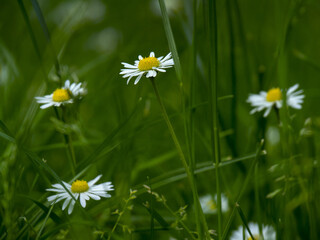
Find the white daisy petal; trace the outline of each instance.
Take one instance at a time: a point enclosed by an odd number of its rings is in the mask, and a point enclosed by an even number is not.
[[[295,109],[301,109],[302,107],[303,100],[305,96],[301,93],[303,93],[303,90],[300,90],[296,91],[300,85],[296,84],[295,85],[289,88],[286,94],[287,96],[287,105]]]
[[[64,200],[62,207],[62,210],[65,210],[68,206],[68,214],[71,214],[74,208],[75,203],[79,200],[80,204],[84,209],[86,206],[86,202],[91,198],[95,200],[99,200],[103,197],[108,198],[112,196],[106,192],[113,190],[113,186],[111,182],[106,182],[95,185],[100,179],[103,175],[99,175],[92,180],[88,182],[82,180],[78,180],[74,181],[71,185],[67,183],[63,182],[67,190],[59,183],[51,185],[54,188],[49,188],[45,190],[57,193],[47,198],[47,199],[51,204],[59,202],[59,201]],[[68,191],[72,193],[71,197]]]
[[[156,58],[154,52],[150,52],[149,57],[144,58],[140,55],[138,56],[138,60],[136,60],[134,65],[122,62],[121,63],[124,67],[125,68],[120,70],[120,75],[123,75],[123,78],[128,78],[127,83],[128,84],[131,78],[137,76],[137,77],[134,82],[135,86],[139,81],[144,74],[147,78],[155,77],[157,76],[157,72],[166,72],[165,68],[171,68],[174,64],[172,57],[171,59],[172,54],[171,53],[167,54],[164,58],[163,56]]]
[[[48,103],[39,107],[42,109],[44,109],[55,105],[52,103]]]
[[[65,85],[66,88],[70,88],[70,80],[66,80]]]
[[[263,117],[267,117],[269,114],[272,108],[270,107],[268,108],[267,108],[263,116]]]
[[[86,203],[85,194],[80,194],[80,203],[83,208],[87,207],[86,206]]]
[[[101,174],[99,175],[94,179],[88,182],[89,187],[93,186],[97,181],[99,181],[102,176]]]
[[[89,197],[95,200],[100,200],[101,198],[97,195],[93,194],[89,192],[87,193]]]
[[[68,208],[68,214],[70,215],[72,212],[74,208],[75,202],[74,200],[71,200],[70,204]]]
[[[146,75],[147,78],[152,77],[153,77],[153,71],[148,71]]]
[[[134,83],[135,86],[140,80],[142,76],[142,74],[140,74],[136,79]]]
[[[63,209],[64,211],[69,204],[72,199],[71,197],[69,198],[67,198],[64,202],[62,207],[62,211]]]

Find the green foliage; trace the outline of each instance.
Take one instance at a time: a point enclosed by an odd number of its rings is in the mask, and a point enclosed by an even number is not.
[[[320,4],[314,0],[301,1],[253,0],[202,1],[190,0],[88,1],[19,0],[2,2],[0,11],[0,239],[170,239],[229,239],[233,231],[242,225],[249,229],[250,222],[257,223],[261,232],[264,225],[273,226],[278,239],[318,239],[320,235],[317,225],[320,220],[319,196],[320,110],[315,104],[320,100],[319,88],[320,66],[319,38]],[[62,181],[70,183],[77,179],[89,180],[103,174],[102,182],[112,181],[115,191],[109,192],[112,197],[89,201],[84,209],[78,200],[71,215],[62,210],[63,201],[51,205],[46,198],[52,194],[45,190],[55,183],[62,184],[66,192],[74,197]],[[249,94],[279,87],[285,91],[298,82],[305,96],[301,110],[283,107],[264,118],[261,112],[250,115],[251,107],[247,101]],[[136,86],[131,79],[128,85],[119,73],[123,62],[133,64],[139,54],[146,58],[152,50],[158,58],[172,52],[175,65],[151,80],[144,76]],[[88,93],[73,103],[62,107],[41,109],[34,97],[50,94],[68,79],[72,82],[82,82]],[[217,214],[209,214],[202,211],[200,197],[208,194],[216,196]],[[228,197],[230,210],[221,212],[220,193]]]

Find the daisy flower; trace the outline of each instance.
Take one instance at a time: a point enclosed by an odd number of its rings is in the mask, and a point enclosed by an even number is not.
[[[249,102],[253,108],[250,113],[251,114],[262,111],[266,109],[263,116],[266,117],[268,116],[270,112],[273,107],[279,109],[283,106],[282,99],[282,92],[280,88],[273,88],[268,91],[269,92],[262,91],[258,94],[250,94],[248,100],[247,98],[247,102]],[[302,95],[303,91],[303,90],[296,91],[299,86],[298,84],[295,85],[289,88],[286,94],[287,101],[287,105],[293,108],[297,109],[301,109],[301,105],[303,102],[304,95]]]
[[[78,197],[81,205],[84,209],[86,206],[86,200],[89,200],[91,198],[95,200],[100,200],[102,197],[109,198],[112,196],[106,192],[114,190],[111,182],[106,182],[96,185],[95,184],[102,176],[101,174],[94,179],[88,182],[83,180],[78,180],[74,181],[71,185],[65,182],[62,182],[72,195],[75,198],[73,199],[63,186],[59,183],[51,185],[54,188],[46,189],[47,191],[56,192],[56,194],[48,197],[47,199],[52,205],[62,200],[65,200],[62,206],[62,210],[65,210],[68,206],[68,214],[72,213],[75,203],[75,199],[78,200]]]
[[[258,224],[254,223],[249,223],[248,226],[254,238],[255,239],[252,239],[249,233],[246,228],[245,235],[245,240],[256,240],[262,239],[267,240],[276,240],[276,234],[274,228],[271,226],[262,226],[262,230],[263,238],[262,237],[259,233],[259,228]],[[239,226],[237,230],[232,233],[230,240],[239,240],[243,239],[243,226]]]
[[[79,99],[84,95],[86,94],[86,89],[81,87],[82,83],[77,83],[79,84],[73,83],[71,85],[69,80],[66,80],[65,84],[62,88],[56,89],[53,93],[49,95],[45,95],[44,97],[35,97],[38,103],[43,104],[40,108],[43,109],[47,108],[52,106],[59,107],[62,105],[72,103],[75,98],[79,98]]]
[[[199,201],[202,209],[205,214],[213,214],[217,213],[217,195],[214,196],[214,198],[209,194],[206,195],[201,197],[200,197]],[[222,212],[226,212],[229,210],[229,206],[227,197],[223,194],[221,194],[221,204]]]
[[[132,77],[137,77],[135,80],[134,84],[137,84],[143,75],[146,74],[147,79],[148,78],[152,77],[156,77],[158,71],[159,72],[166,72],[165,68],[169,68],[173,66],[174,64],[171,53],[167,54],[168,55],[164,57],[162,56],[156,59],[154,52],[151,52],[149,56],[150,57],[143,58],[140,54],[138,57],[139,60],[136,60],[134,65],[122,62],[123,66],[124,64],[124,69],[121,69],[121,70],[120,74],[123,75],[123,78],[127,78],[128,76],[127,85]]]

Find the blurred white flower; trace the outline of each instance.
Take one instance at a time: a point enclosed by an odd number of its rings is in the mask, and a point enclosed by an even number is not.
[[[262,91],[258,94],[250,94],[248,99],[247,100],[254,108],[255,109],[251,110],[250,114],[254,114],[255,112],[259,112],[265,109],[267,109],[266,110],[263,116],[267,117],[271,110],[273,106],[274,106],[279,109],[282,107],[282,103],[281,99],[282,95],[280,88],[273,88],[268,91],[269,92]]]
[[[102,1],[98,0],[92,0],[90,1],[63,1],[55,8],[48,14],[48,19],[52,21],[57,25],[66,24],[70,27],[74,27],[79,24],[83,24],[87,22],[92,22],[96,23],[100,22],[104,19],[106,12],[106,5]],[[61,30],[65,30],[66,26]]]
[[[44,97],[35,97],[38,103],[43,104],[40,108],[43,109],[53,106],[58,107],[62,105],[72,103],[75,98],[79,98],[79,99],[84,95],[86,94],[86,89],[81,87],[82,83],[77,83],[79,84],[73,83],[71,85],[69,80],[66,80],[65,84],[62,88],[56,89],[53,93],[49,95],[45,95]]]
[[[271,145],[275,145],[279,143],[280,141],[280,133],[278,128],[273,126],[269,126],[271,127],[268,127],[266,134],[266,138],[269,144],[270,143]]]
[[[86,44],[86,47],[90,49],[94,50],[98,52],[102,52],[105,54],[103,55],[109,54],[115,51],[116,50],[121,36],[120,32],[117,29],[109,27],[102,30],[91,35]]]
[[[205,214],[213,214],[217,213],[217,195],[214,196],[214,198],[209,194],[206,195],[199,198],[200,204],[202,209]],[[221,194],[221,210],[222,212],[226,212],[229,210],[229,206],[228,199],[224,194]]]
[[[266,117],[268,116],[272,108],[275,107],[279,110],[282,106],[282,91],[278,88],[273,88],[268,91],[269,92],[262,91],[258,94],[250,94],[247,100],[248,104],[249,102],[253,108],[250,113],[251,114],[262,111],[266,108],[266,110],[263,116]],[[299,85],[297,84],[289,88],[286,94],[287,101],[287,105],[293,108],[297,109],[301,109],[301,105],[303,102],[304,95],[302,95],[303,91],[302,90],[296,91]]]
[[[95,200],[100,200],[102,197],[109,198],[112,196],[106,192],[114,190],[111,182],[105,182],[98,185],[94,185],[102,176],[101,174],[94,179],[88,182],[82,180],[78,180],[74,181],[71,185],[65,182],[62,182],[76,200],[79,198],[81,206],[84,208],[86,207],[86,200],[89,200],[91,198]],[[62,208],[63,211],[69,204],[68,210],[68,214],[72,213],[75,203],[75,201],[61,184],[57,183],[58,184],[52,184],[53,188],[47,189],[45,190],[54,192],[58,193],[47,198],[50,203],[53,204],[65,199]]]
[[[249,223],[248,226],[254,238],[254,240],[262,239],[267,240],[276,240],[276,234],[274,228],[271,226],[262,226],[262,230],[263,238],[262,237],[259,233],[259,228],[258,224],[254,223]],[[230,238],[230,240],[242,240],[243,238],[243,226],[239,226],[237,230],[233,232]],[[246,228],[245,235],[245,240],[253,240],[250,235]]]
[[[156,77],[157,73],[157,71],[160,72],[166,72],[165,68],[171,68],[174,64],[173,60],[171,57],[171,53],[164,57],[162,56],[158,58],[156,58],[154,52],[151,52],[149,56],[150,57],[143,58],[140,54],[138,57],[139,60],[136,60],[134,65],[122,62],[125,68],[121,70],[120,74],[125,78],[129,77],[127,81],[127,85],[132,77],[137,77],[134,83],[136,85],[145,73],[147,78],[153,77]]]

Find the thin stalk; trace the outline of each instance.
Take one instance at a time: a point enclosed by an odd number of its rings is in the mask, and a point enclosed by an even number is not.
[[[241,198],[250,181],[255,168],[255,166],[260,158],[260,157],[262,153],[262,149],[264,145],[264,140],[262,139],[259,146],[258,147],[256,153],[255,158],[250,167],[248,173],[244,182],[241,189],[240,190],[236,199],[236,203],[228,220],[222,236],[222,240],[224,240],[225,239],[227,235],[233,219],[235,214],[235,212],[237,205]]]
[[[192,60],[191,77],[190,98],[190,106],[191,106],[189,118],[189,129],[190,145],[189,149],[190,161],[190,166],[193,171],[195,168],[195,132],[194,128],[195,124],[195,120],[194,117],[196,108],[192,107],[196,105],[195,101],[196,89],[197,67],[197,47],[198,43],[196,31],[197,21],[197,0],[193,0],[193,30],[192,51]]]
[[[251,236],[252,239],[256,239],[255,238],[252,233],[249,227],[248,228],[248,224],[245,216],[239,204],[237,203],[236,202],[236,207],[243,223],[248,231],[250,236]]]
[[[260,205],[259,190],[259,164],[256,164],[255,169],[255,179],[254,183],[255,191],[255,201],[257,213],[258,222],[259,230],[260,235],[263,236],[262,227],[262,221]]]
[[[213,1],[209,1],[209,9],[208,7],[209,15],[209,22],[208,26],[209,38],[210,42],[209,43],[210,55],[209,59],[210,65],[209,69],[210,89],[210,108],[212,121],[211,130],[211,139],[213,146],[214,151],[215,173],[216,180],[217,202],[218,224],[218,239],[221,240],[222,234],[222,219],[221,200],[220,177],[220,172],[219,165],[221,161],[220,156],[220,144],[219,140],[218,117],[218,108],[217,103],[218,99],[217,92],[217,84],[218,72],[217,74],[218,66],[218,40],[217,9],[216,0],[211,0]]]
[[[155,215],[154,206],[154,199],[155,198],[151,197],[150,204],[151,211],[150,218],[150,239],[153,240],[154,238],[154,213]],[[150,192],[152,195],[152,184],[151,186],[149,177],[147,177],[148,179],[148,183],[150,187]]]
[[[192,142],[192,129],[193,129],[192,125],[193,123],[191,122],[188,129],[188,124],[187,120],[188,118],[185,101],[184,90],[182,78],[182,70],[174,38],[164,0],[159,0],[160,9],[161,9],[163,23],[170,50],[172,53],[177,77],[179,82],[181,99],[182,103],[182,111],[184,123],[184,129],[186,145],[189,151],[190,169],[188,167],[186,168],[191,173],[186,175],[194,174],[194,165],[195,159],[193,159],[193,148],[194,146]],[[207,235],[208,232],[206,220],[199,202],[198,195],[196,189],[196,184],[192,179],[193,191],[193,199],[195,204],[196,218],[197,228],[200,238],[204,235]],[[194,180],[194,175],[190,177]],[[184,162],[186,157],[183,156]],[[191,139],[189,140],[189,135]]]
[[[76,170],[75,172],[76,167],[76,163],[74,149],[72,143],[71,136],[70,136],[66,134],[62,134],[64,139],[64,141],[67,145],[68,147],[67,152],[67,156],[69,160],[71,166],[71,170],[74,177],[76,174]],[[65,123],[64,117],[60,117],[59,113],[56,107],[54,107],[54,110],[57,118]]]
[[[54,58],[55,66],[56,73],[59,79],[60,88],[62,85],[62,83],[60,66],[57,55],[54,49],[53,43],[52,43],[49,31],[47,26],[43,15],[40,7],[37,1],[38,0],[31,0],[31,2],[37,17],[39,22],[41,26],[43,31],[51,50],[53,58]]]
[[[37,55],[39,59],[41,70],[42,73],[47,84],[48,81],[48,78],[45,70],[43,64],[43,60],[37,41],[34,32],[32,28],[28,14],[22,0],[17,0],[25,22],[26,23],[29,34],[34,48]]]
[[[194,200],[196,215],[196,219],[198,231],[200,238],[201,239],[208,235],[208,233],[205,219],[204,218],[200,204],[198,196],[197,189],[195,182],[193,173],[190,169],[188,165],[178,139],[176,135],[172,125],[170,121],[164,105],[159,94],[154,78],[150,78],[156,97],[160,105],[163,115],[165,121],[169,130],[170,134],[177,149],[180,158],[186,171],[188,179],[190,183],[193,195],[195,202]],[[201,215],[202,212],[202,217]]]
[[[233,6],[234,5],[229,2],[231,1],[226,1],[227,6],[227,13],[229,32],[230,40],[230,68],[231,76],[232,94],[233,96],[231,106],[231,126],[234,131],[233,135],[229,137],[230,139],[231,144],[229,144],[231,150],[234,157],[238,157],[236,145],[237,146],[236,142],[238,134],[237,133],[237,120],[236,115],[237,109],[236,105],[237,101],[237,79],[235,49],[235,42],[234,29],[232,15],[232,10],[231,6]]]
[[[46,216],[44,221],[37,235],[36,240],[37,240],[39,239],[44,228],[46,224],[51,213],[54,206],[54,203],[50,208],[47,215]]]

